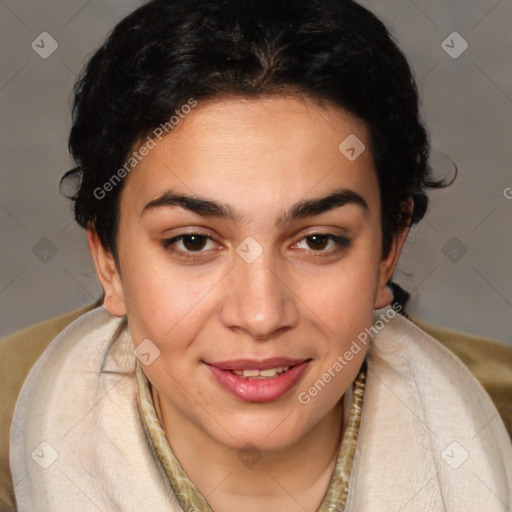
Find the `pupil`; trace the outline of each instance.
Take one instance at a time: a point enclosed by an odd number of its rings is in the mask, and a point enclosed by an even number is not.
[[[328,238],[324,235],[313,235],[310,237],[310,241],[313,241],[313,247],[311,248],[321,249],[325,248],[327,239]]]
[[[205,237],[201,235],[188,235],[183,239],[183,243],[187,250],[195,250],[202,249],[204,245],[205,241]]]

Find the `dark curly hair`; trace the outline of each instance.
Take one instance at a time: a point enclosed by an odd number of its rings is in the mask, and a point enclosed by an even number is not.
[[[235,95],[251,98],[267,95],[304,94],[319,104],[341,107],[365,122],[369,129],[371,148],[380,184],[382,207],[383,253],[388,254],[393,236],[401,226],[418,222],[424,216],[428,202],[425,189],[442,186],[432,178],[429,163],[429,137],[420,117],[418,91],[409,65],[384,24],[373,14],[352,0],[153,0],[134,11],[117,25],[104,43],[91,57],[76,84],[74,91],[73,122],[68,145],[78,167],[66,173],[61,180],[76,179],[77,192],[73,195],[75,218],[82,227],[95,229],[105,247],[115,255],[121,183],[102,198],[95,193],[124,165],[136,143],[164,122],[193,97],[196,101]],[[414,199],[414,210],[408,213],[404,202],[409,198]]]

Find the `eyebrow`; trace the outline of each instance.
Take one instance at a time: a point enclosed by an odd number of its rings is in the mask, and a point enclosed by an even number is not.
[[[167,191],[159,197],[147,203],[141,213],[141,217],[148,211],[160,208],[177,206],[202,216],[211,217],[237,222],[241,221],[243,216],[229,205],[212,200],[195,196],[185,195]],[[326,196],[297,202],[281,215],[278,221],[278,225],[289,223],[295,220],[318,215],[349,204],[354,204],[360,206],[366,215],[369,210],[367,202],[360,194],[352,190],[341,188]]]

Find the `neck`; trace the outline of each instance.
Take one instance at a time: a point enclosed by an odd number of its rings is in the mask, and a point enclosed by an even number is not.
[[[193,483],[215,512],[238,510],[257,512],[269,510],[296,511],[302,510],[313,511],[317,509],[327,491],[335,466],[342,435],[343,399],[295,444],[280,451],[244,452],[221,445],[196,426],[190,423],[175,410],[170,408],[161,395],[157,395],[160,402],[162,424],[174,454]]]

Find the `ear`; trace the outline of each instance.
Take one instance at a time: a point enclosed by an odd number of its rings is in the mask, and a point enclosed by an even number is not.
[[[114,316],[124,316],[126,312],[122,283],[118,269],[112,253],[105,248],[95,230],[89,228],[87,231],[87,237],[89,248],[96,270],[99,279],[105,293],[104,304],[105,308]]]
[[[380,263],[379,268],[379,277],[377,293],[374,305],[374,309],[379,309],[389,305],[393,298],[392,291],[388,288],[387,284],[391,278],[398,263],[401,252],[409,231],[409,224],[400,229],[398,233],[394,235],[389,253]],[[411,213],[414,205],[412,198],[407,201],[408,205],[407,208]]]

